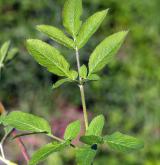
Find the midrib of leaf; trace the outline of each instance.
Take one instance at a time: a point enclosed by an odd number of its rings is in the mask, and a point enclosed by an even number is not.
[[[121,143],[121,141],[119,141],[119,143],[117,143],[111,140],[109,140],[108,143],[114,144],[113,145],[118,145],[116,146],[118,148],[121,150],[121,147],[128,148],[130,150],[130,149],[136,149],[134,147],[131,146],[131,147],[129,147],[124,144],[123,144],[123,142]],[[134,144],[134,143],[132,142]],[[120,146],[122,146],[120,147]],[[131,144],[131,143],[130,144]]]
[[[54,148],[54,149],[44,153],[45,154],[41,154],[43,155],[39,158],[41,159],[42,157],[42,160],[44,156],[50,154],[48,153],[52,153],[52,152],[58,148],[58,146]],[[37,161],[33,161],[32,165],[34,162],[38,162]],[[55,152],[56,152],[57,151],[55,151]]]
[[[93,70],[97,67],[97,65],[103,61],[107,56],[103,56],[101,57],[103,58],[99,58],[102,56],[97,56],[99,57],[97,58],[95,64],[93,65],[92,66],[93,69],[89,72],[89,76],[91,74]],[[117,45],[117,46],[116,46],[107,53],[110,54],[115,51],[117,47],[119,47],[120,42],[121,43],[120,41]]]
[[[39,54],[40,54],[44,57],[48,59],[49,61],[55,65],[56,65],[57,69],[58,67],[62,73],[64,73],[64,76],[65,74],[68,78],[70,76],[66,71],[65,73],[63,68],[59,67],[59,65],[55,62],[53,62],[55,61],[51,59],[47,56],[43,55],[40,51],[36,50],[38,53]],[[68,71],[69,71],[69,70],[68,69]]]
[[[34,129],[41,131],[43,130],[41,129],[40,129],[36,127],[35,127],[32,125],[18,121],[19,120],[15,120],[11,119],[13,120],[8,119],[8,121],[13,121],[15,124],[16,122],[25,126],[29,126]],[[48,133],[50,133],[49,131]]]

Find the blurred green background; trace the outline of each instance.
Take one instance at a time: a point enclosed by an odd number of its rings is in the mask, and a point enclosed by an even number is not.
[[[123,46],[113,62],[101,72],[101,80],[97,82],[93,82],[86,85],[86,97],[88,110],[91,117],[101,113],[105,115],[106,122],[105,126],[104,133],[111,133],[118,130],[144,139],[145,143],[145,148],[135,153],[125,154],[115,153],[102,146],[102,151],[98,153],[94,165],[160,165],[160,52],[160,14],[159,12],[160,0],[98,0],[83,0],[84,13],[82,19],[84,20],[90,15],[99,10],[110,8],[109,13],[107,17],[100,28],[87,44],[80,52],[81,56],[81,63],[87,64],[89,56],[95,47],[104,37],[117,31],[129,29],[129,34]],[[12,45],[19,48],[18,56],[10,63],[6,65],[2,73],[0,83],[0,99],[8,110],[12,110],[17,109],[23,111],[30,112],[44,117],[54,124],[54,130],[57,130],[56,134],[61,136],[66,126],[65,117],[67,121],[82,117],[82,111],[79,90],[75,85],[66,85],[56,90],[51,89],[52,83],[56,81],[58,77],[50,74],[49,72],[35,62],[28,54],[25,47],[25,39],[30,38],[38,38],[50,43],[57,47],[73,65],[76,69],[74,52],[67,49],[50,40],[44,35],[35,30],[35,26],[39,24],[47,24],[56,26],[62,28],[61,11],[65,0],[0,0],[0,44],[9,39],[12,41]],[[63,153],[55,154],[44,163],[50,165],[70,165],[74,164],[73,150],[68,150]],[[19,157],[14,157],[15,153],[9,152],[8,156],[13,160],[15,160]],[[74,111],[74,118],[71,117]]]

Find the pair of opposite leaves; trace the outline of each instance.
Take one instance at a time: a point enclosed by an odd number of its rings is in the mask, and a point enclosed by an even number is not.
[[[82,0],[66,0],[63,11],[63,24],[69,34],[73,39],[66,36],[63,31],[53,26],[45,25],[41,25],[37,26],[37,29],[47,35],[52,39],[61,44],[65,46],[76,50],[77,51],[85,45],[89,39],[97,30],[107,14],[108,10],[104,10],[96,13],[91,16],[82,24],[80,17],[82,14]],[[27,42],[27,48],[29,52],[36,60],[40,64],[45,67],[51,72],[59,76],[67,77],[67,79],[62,79],[60,84],[66,81],[71,81],[76,79],[79,74],[75,71],[70,69],[70,65],[57,49],[44,42],[40,40],[34,39],[28,39]],[[81,77],[85,79],[92,79],[95,77],[95,73],[99,71],[111,60],[113,56],[118,50],[123,42],[126,35],[127,35],[127,31],[122,31],[112,35],[108,37],[98,45],[91,55],[89,59],[88,70],[85,65],[82,65],[81,70],[80,68]]]

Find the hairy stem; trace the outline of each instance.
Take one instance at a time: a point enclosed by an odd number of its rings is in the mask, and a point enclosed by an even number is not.
[[[86,106],[85,95],[84,91],[84,87],[82,83],[82,80],[80,76],[80,62],[78,49],[76,46],[76,53],[77,67],[79,75],[79,79],[80,85],[79,84],[80,89],[81,99],[83,110],[84,119],[86,131],[88,128],[88,118]]]

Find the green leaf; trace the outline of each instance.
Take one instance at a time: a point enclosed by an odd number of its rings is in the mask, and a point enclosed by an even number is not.
[[[97,12],[88,18],[84,24],[82,26],[79,32],[77,39],[77,45],[79,49],[83,47],[94,33],[95,33],[103,21],[107,14],[108,10],[108,9],[106,10],[102,10],[104,11]]]
[[[3,122],[5,118],[6,115],[5,114],[1,114],[0,117],[0,124],[3,124]]]
[[[101,144],[103,142],[103,138],[99,136],[91,135],[87,135],[89,136],[82,136],[80,137],[80,141],[86,144],[90,145],[97,144]]]
[[[64,5],[63,12],[63,24],[65,28],[66,28],[69,33],[70,34],[74,37],[76,36],[80,28],[82,22],[81,22],[80,18],[82,14],[82,0],[66,0]]]
[[[80,147],[82,148],[78,148],[76,151],[76,159],[77,165],[91,165],[92,164],[94,159],[96,155],[96,150],[91,149],[91,147]]]
[[[86,79],[87,75],[87,67],[84,65],[83,64],[80,68],[80,77],[84,79]]]
[[[71,70],[70,73],[70,77],[72,80],[76,80],[78,76],[78,75],[77,71],[73,70]]]
[[[101,70],[105,65],[109,63],[112,58],[116,53],[119,49],[123,42],[128,32],[126,31],[122,31],[117,33],[116,33],[108,37],[98,45],[91,55],[89,61],[89,74],[95,73]]]
[[[5,118],[3,122],[4,122],[4,124],[12,127],[17,129],[18,130],[23,131],[40,132],[46,132],[50,134],[51,133],[51,129],[47,121],[42,118],[35,116],[31,114],[26,113],[18,111],[14,111],[10,113],[5,117]]]
[[[35,59],[39,64],[45,67],[51,72],[59,76],[63,76],[70,77],[70,72],[69,70],[70,66],[68,62],[65,59],[60,53],[58,50],[46,43],[40,40],[34,39],[30,39],[28,40],[27,41],[27,48],[29,52]]]
[[[65,83],[70,82],[71,82],[73,81],[68,78],[64,78],[66,79],[62,79],[58,80],[55,84],[53,84],[52,88],[54,89],[59,87]]]
[[[80,131],[81,125],[79,120],[78,120],[76,121],[75,121],[69,124],[66,129],[64,135],[64,139],[66,140],[70,139],[68,140],[72,140],[75,139],[78,135]]]
[[[11,61],[16,55],[18,53],[18,49],[16,48],[12,48],[8,53],[5,59],[5,62]]]
[[[74,41],[66,36],[61,30],[53,26],[45,25],[38,25],[37,28],[40,32],[42,32],[47,35],[52,39],[61,44],[69,48],[73,48],[74,50],[75,44],[74,46]]]
[[[0,50],[0,64],[3,64],[3,62],[6,56],[10,45],[10,41],[6,41],[2,46]]]
[[[95,117],[91,122],[89,125],[89,126],[86,132],[86,135],[91,135],[100,136],[102,132],[102,130],[104,126],[104,116],[102,115],[98,115],[100,116]]]
[[[34,153],[30,161],[29,160],[29,165],[36,165],[47,158],[49,155],[55,152],[62,150],[69,145],[68,142],[61,143],[55,142],[51,142],[53,143],[50,143],[44,146]]]
[[[96,74],[91,74],[87,76],[87,79],[91,81],[96,81],[100,79],[100,77]]]
[[[117,133],[113,133],[112,135],[106,135],[104,138],[104,140],[111,148],[112,149],[123,152],[129,152],[140,149],[144,147],[144,143],[140,140],[131,136],[126,135],[119,132],[115,132]]]

